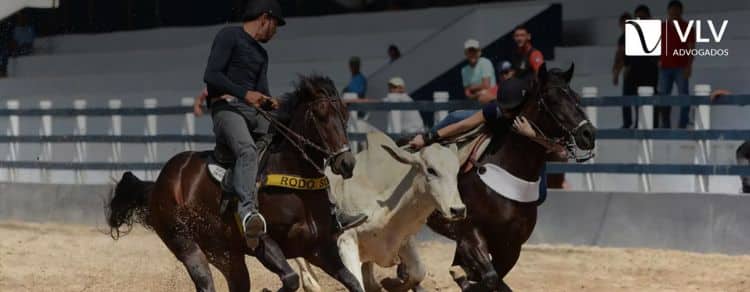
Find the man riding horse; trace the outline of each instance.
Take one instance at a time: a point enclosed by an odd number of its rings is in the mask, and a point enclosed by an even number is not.
[[[243,16],[243,25],[238,27],[227,27],[218,32],[213,43],[204,76],[208,94],[207,103],[211,111],[216,141],[215,155],[219,161],[232,161],[234,166],[230,172],[229,184],[233,192],[239,199],[238,212],[247,242],[257,242],[258,238],[266,232],[266,220],[258,210],[257,188],[255,183],[259,165],[259,158],[272,141],[272,136],[269,132],[269,121],[259,113],[259,107],[278,109],[281,103],[294,103],[293,95],[282,101],[270,97],[267,74],[268,68],[268,54],[261,44],[270,41],[276,33],[276,27],[285,25],[280,6],[276,0],[254,0],[249,3]],[[330,200],[331,213],[334,217],[335,228],[341,230],[353,227],[366,221],[366,216],[361,214],[350,216],[336,212],[334,200]]]

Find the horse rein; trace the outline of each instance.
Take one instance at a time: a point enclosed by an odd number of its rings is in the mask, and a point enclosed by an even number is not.
[[[565,133],[562,137],[552,138],[545,134],[540,127],[536,125],[533,121],[529,120],[530,124],[541,137],[536,137],[530,138],[543,146],[553,152],[559,152],[564,149],[568,154],[568,158],[579,162],[583,162],[593,158],[594,154],[592,150],[586,150],[580,155],[578,151],[582,151],[575,140],[575,133],[582,127],[590,123],[589,119],[583,119],[574,129],[568,129],[551,110],[547,105],[544,99],[547,95],[545,94],[540,97],[537,103],[539,110],[544,112],[552,118],[553,120]],[[568,97],[575,100],[575,97],[570,94],[569,89],[558,86],[551,86],[546,88],[547,90],[552,89],[556,89],[561,91]],[[582,111],[578,105],[576,100],[576,108]]]
[[[350,151],[350,147],[346,144],[340,149],[334,152],[327,147],[323,147],[306,138],[276,119],[267,111],[257,106],[256,110],[269,121],[288,142],[299,152],[303,159],[315,168],[320,174],[324,174],[324,169],[330,160],[346,152]],[[324,164],[322,168],[310,157],[304,149],[306,145],[323,154],[324,154]],[[320,138],[324,140],[325,136],[320,129],[317,119],[313,116],[310,107],[305,111],[305,122],[311,119]],[[323,102],[327,102],[333,106],[333,99],[328,96],[326,98],[322,98],[309,102],[311,104]],[[336,110],[342,123],[342,128],[346,130],[344,118],[339,109],[337,107]]]

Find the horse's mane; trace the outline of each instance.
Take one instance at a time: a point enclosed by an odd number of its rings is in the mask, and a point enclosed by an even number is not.
[[[294,83],[295,90],[291,93],[302,101],[309,101],[316,98],[318,91],[323,91],[325,95],[331,97],[338,96],[338,91],[333,81],[329,77],[315,73],[304,75],[302,74],[298,75],[298,81]]]

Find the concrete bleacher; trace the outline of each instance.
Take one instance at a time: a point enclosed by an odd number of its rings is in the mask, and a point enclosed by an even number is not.
[[[330,76],[339,88],[343,88],[350,78],[347,63],[350,56],[355,55],[362,57],[364,73],[372,76],[370,85],[375,98],[384,95],[380,91],[391,74],[405,76],[410,87],[415,88],[463,59],[462,45],[466,38],[475,37],[489,43],[548,5],[493,4],[377,13],[290,18],[287,26],[279,29],[276,38],[266,45],[271,58],[269,77],[272,94],[280,94],[289,90],[297,74],[315,72]],[[171,28],[89,35],[64,35],[36,40],[37,54],[12,60],[10,67],[10,78],[0,80],[0,107],[8,99],[20,100],[22,108],[38,108],[40,100],[52,100],[55,108],[70,108],[76,99],[88,99],[88,107],[106,107],[109,99],[121,99],[124,107],[142,107],[144,98],[155,98],[160,106],[179,105],[182,97],[195,96],[203,86],[202,75],[213,36],[222,26]],[[54,144],[54,156],[43,157],[43,145],[23,143],[16,159],[28,161],[42,159],[61,162],[70,161],[77,153],[74,143]],[[184,116],[159,116],[157,134],[180,134],[184,126]],[[88,161],[107,161],[113,152],[109,143],[88,143]],[[143,135],[146,118],[142,117],[123,117],[123,134]],[[123,148],[122,161],[145,161],[146,145],[136,143]],[[76,126],[74,117],[54,117],[53,135],[72,134]],[[184,148],[180,143],[159,143],[155,161],[164,161]],[[111,128],[109,118],[91,117],[88,122],[90,134],[109,134]],[[21,117],[21,135],[37,135],[41,126],[40,117]],[[389,70],[386,48],[394,43],[402,50],[402,59],[397,70]],[[40,170],[22,170],[16,181],[39,182]],[[200,119],[196,124],[198,134],[211,134],[210,123]],[[67,177],[54,174],[53,182],[70,182],[69,172]],[[8,157],[10,145],[0,145],[0,157]],[[9,128],[9,119],[0,119],[0,128]],[[108,173],[98,173],[95,181],[100,182]],[[6,177],[6,170],[0,170],[0,177]],[[492,29],[485,28],[484,23],[492,23]],[[208,149],[211,145],[200,145],[199,149]]]
[[[352,55],[362,56],[364,73],[370,77],[370,98],[384,96],[386,80],[395,74],[404,77],[413,91],[463,59],[461,43],[471,36],[487,44],[549,5],[553,1],[530,1],[525,2],[426,9],[409,11],[294,18],[289,20],[289,25],[280,29],[276,39],[267,45],[271,56],[270,78],[272,94],[289,91],[297,73],[317,72],[330,76],[341,89],[349,79],[347,60]],[[181,97],[195,96],[202,87],[202,74],[212,38],[222,26],[169,28],[95,35],[68,35],[40,39],[37,43],[39,54],[14,60],[11,64],[11,78],[0,80],[0,106],[9,98],[21,100],[23,108],[36,108],[39,100],[52,99],[55,107],[71,107],[74,99],[88,99],[90,107],[105,107],[108,99],[122,99],[126,107],[142,107],[144,98],[157,98],[160,106],[179,105]],[[620,95],[620,88],[612,84],[610,71],[615,42],[620,33],[615,22],[621,11],[630,11],[641,2],[628,0],[610,3],[575,0],[562,0],[563,7],[564,45],[555,49],[555,59],[549,61],[549,66],[567,68],[571,62],[577,63],[573,86],[579,90],[584,86],[597,86],[600,95]],[[709,5],[697,0],[684,1],[688,18],[730,18],[730,23],[721,46],[729,48],[734,57],[750,46],[750,35],[742,28],[750,24],[750,3],[730,1]],[[717,88],[727,88],[739,93],[750,92],[750,62],[743,58],[716,57],[696,59],[692,84],[705,83]],[[638,157],[638,141],[601,141],[596,162],[635,162]],[[655,143],[655,163],[692,163],[696,142],[673,142]],[[746,107],[712,107],[711,126],[718,129],[747,129],[749,125],[736,117],[750,114]],[[638,175],[597,174],[597,190],[617,190],[638,191]],[[733,150],[739,141],[718,141],[712,145],[711,163],[733,164]],[[658,191],[682,191],[692,189],[693,182],[683,176],[654,176],[656,181],[670,181],[679,183],[655,184]],[[597,125],[601,128],[616,128],[620,126],[620,108],[598,108]],[[159,117],[158,132],[179,134],[182,128],[183,116]],[[740,182],[734,177],[714,177],[709,190],[717,192],[735,192]],[[111,151],[109,144],[91,145],[90,161],[105,161]],[[162,161],[183,148],[180,144],[159,143],[158,160]],[[127,118],[127,133],[143,135],[144,117]],[[145,145],[126,146],[125,160],[142,161]],[[91,134],[107,134],[107,118],[90,118]],[[74,127],[73,118],[55,120],[55,134],[68,134]],[[60,145],[52,161],[69,161],[75,145]],[[39,128],[38,116],[23,119],[23,134],[36,134]],[[21,151],[21,160],[34,160],[40,155],[40,145],[30,145]],[[403,57],[395,63],[388,63],[386,48],[393,43],[400,47]],[[650,3],[654,15],[661,16],[667,1]],[[198,134],[211,134],[210,123],[198,121]],[[583,188],[583,178],[578,175],[569,175],[573,187]],[[7,156],[7,145],[0,145],[0,156]],[[0,129],[9,127],[7,119],[0,119]],[[28,174],[30,182],[36,177],[33,171]],[[593,7],[599,14],[591,15]],[[580,11],[585,6],[589,11]]]
[[[59,36],[38,40],[37,45],[41,54],[13,60],[10,65],[10,79],[0,80],[3,96],[26,97],[98,95],[125,95],[164,91],[194,94],[202,85],[202,74],[213,37],[222,26],[189,28],[167,28],[133,32],[121,32],[108,34]],[[290,89],[297,73],[319,72],[331,76],[339,87],[343,87],[349,79],[347,61],[350,56],[357,55],[363,58],[363,68],[365,73],[374,71],[387,63],[386,47],[391,44],[396,44],[406,53],[419,42],[465,11],[467,7],[448,9],[429,9],[412,14],[400,12],[334,16],[319,18],[294,18],[289,20],[289,25],[280,29],[275,40],[266,45],[271,57],[270,76],[272,92],[278,94]]]

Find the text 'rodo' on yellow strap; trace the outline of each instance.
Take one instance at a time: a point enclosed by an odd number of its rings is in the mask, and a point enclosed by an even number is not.
[[[265,182],[264,186],[271,186],[302,190],[322,190],[328,188],[329,184],[327,177],[313,178],[304,178],[296,176],[289,175],[275,174],[268,174]]]

